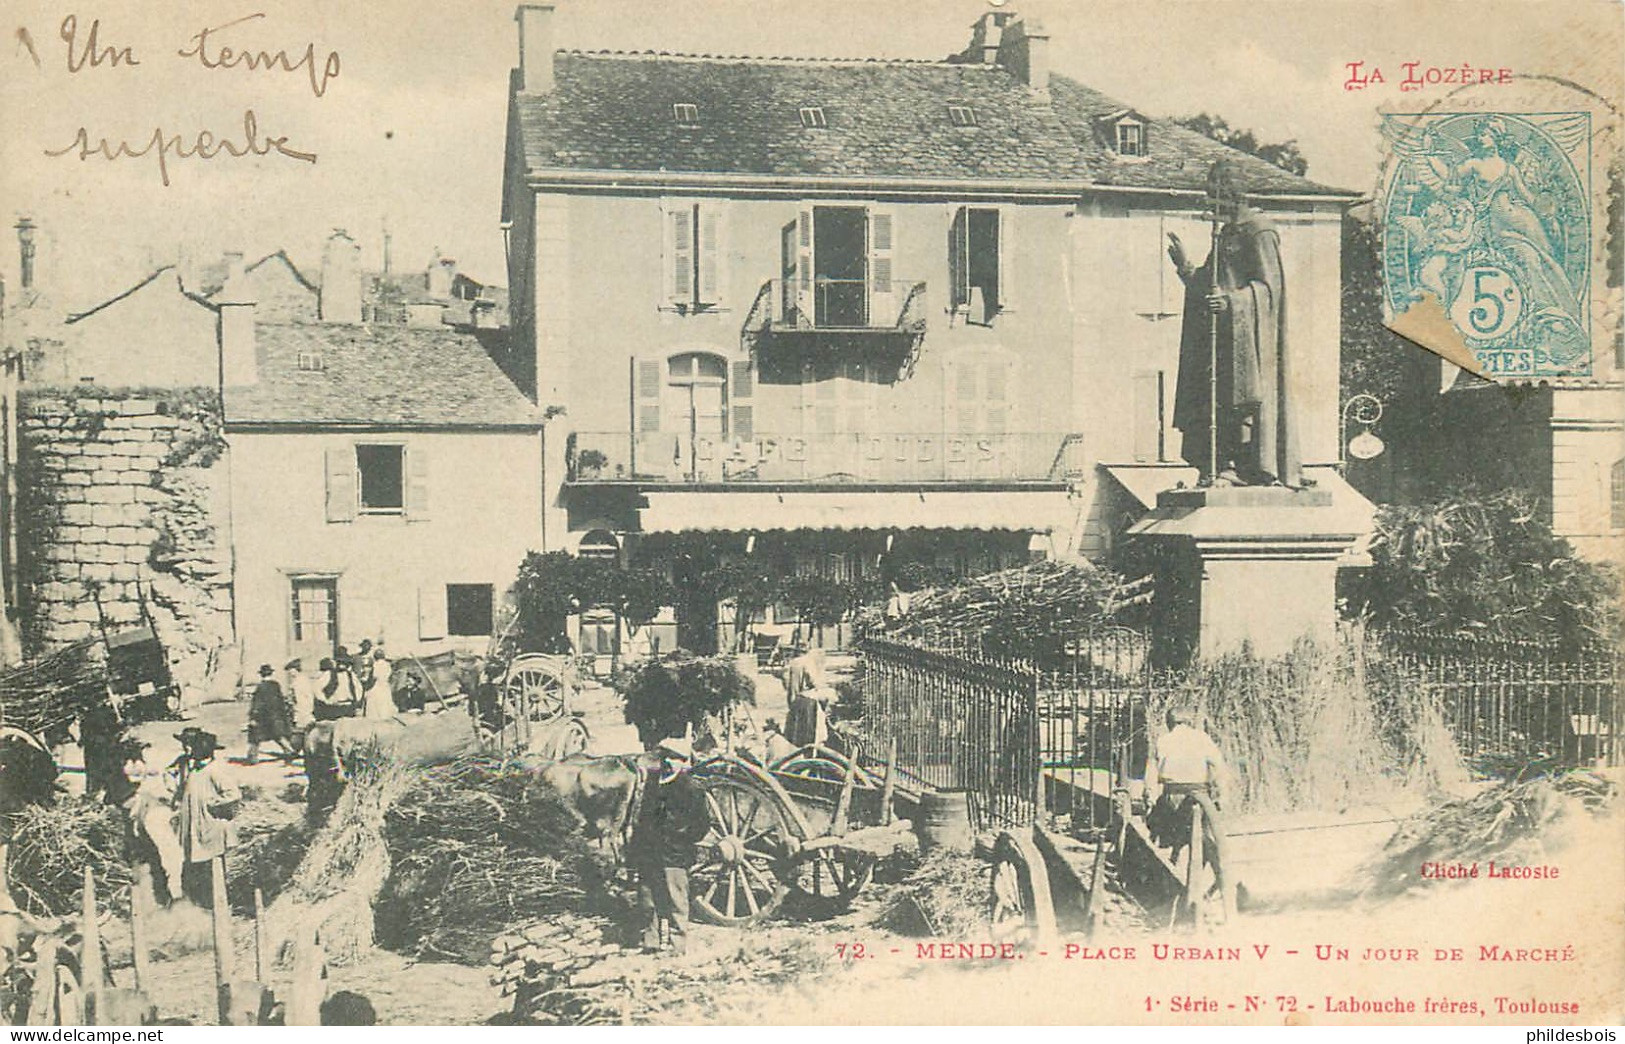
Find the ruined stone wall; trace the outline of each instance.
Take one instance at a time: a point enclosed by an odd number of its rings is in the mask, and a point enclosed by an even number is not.
[[[96,633],[100,611],[111,626],[139,621],[143,598],[182,684],[200,687],[232,637],[229,496],[217,393],[210,389],[166,389],[148,393],[77,388],[69,390],[26,390],[22,396],[19,469],[19,546],[25,643],[36,654]]]

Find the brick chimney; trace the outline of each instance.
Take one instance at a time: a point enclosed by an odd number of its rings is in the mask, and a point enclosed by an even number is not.
[[[1015,12],[997,8],[984,12],[972,26],[972,39],[965,51],[961,52],[959,59],[968,63],[991,65],[997,61],[1002,37],[1006,26],[1016,18]]]
[[[359,245],[342,229],[335,229],[325,245],[322,264],[322,275],[319,299],[319,315],[322,322],[359,324],[362,320],[362,286]]]
[[[1049,35],[1037,18],[1028,18],[1008,25],[1002,34],[997,55],[998,64],[1024,82],[1035,96],[1047,100],[1049,96]]]
[[[255,312],[257,302],[246,281],[242,253],[227,253],[229,274],[216,300],[219,316],[222,384],[228,387],[250,386],[257,383],[258,367]]]
[[[554,86],[555,27],[554,23],[555,5],[549,3],[531,4],[518,5],[515,18],[519,25],[520,89],[528,93],[547,93],[552,91]]]

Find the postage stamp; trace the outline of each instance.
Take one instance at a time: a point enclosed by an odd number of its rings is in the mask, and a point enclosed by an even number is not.
[[[1588,300],[1591,271],[1590,155],[1591,115],[1585,112],[1521,113],[1473,113],[1385,114],[1383,128],[1392,156],[1382,207],[1384,281],[1388,307],[1396,316],[1420,305],[1439,306],[1485,375],[1530,378],[1590,375],[1591,359]]]

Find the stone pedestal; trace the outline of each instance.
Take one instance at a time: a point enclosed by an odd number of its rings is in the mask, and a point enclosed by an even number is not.
[[[1152,544],[1156,563],[1156,657],[1165,664],[1216,657],[1250,648],[1254,655],[1267,658],[1282,655],[1303,637],[1329,643],[1336,635],[1335,581],[1339,560],[1369,525],[1368,515],[1354,506],[1336,506],[1330,491],[1313,488],[1295,490],[1278,487],[1216,487],[1165,491],[1159,495],[1156,509],[1130,529],[1130,535]]]

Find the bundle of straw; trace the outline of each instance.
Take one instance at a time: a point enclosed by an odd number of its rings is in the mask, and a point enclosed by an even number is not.
[[[98,802],[77,797],[47,806],[30,806],[10,817],[9,883],[15,899],[29,913],[46,916],[71,916],[80,910],[83,868],[89,864],[95,877],[98,897],[107,908],[127,912],[131,877],[124,859],[127,832],[121,811]]]
[[[389,810],[409,787],[418,773],[375,748],[357,751],[349,764],[351,778],[328,820],[313,839],[295,876],[270,909],[271,925],[286,943],[318,937],[329,961],[337,966],[354,960],[374,944],[373,906],[390,874],[391,858],[385,839],[385,819]]]
[[[1420,868],[1424,862],[1473,862],[1496,859],[1506,862],[1535,862],[1544,857],[1543,837],[1563,822],[1581,813],[1596,815],[1610,807],[1617,795],[1617,784],[1589,771],[1575,771],[1555,775],[1500,783],[1472,797],[1443,802],[1405,821],[1389,842],[1381,858],[1364,870],[1367,894],[1379,897],[1394,895],[1420,883]]]
[[[425,772],[389,815],[388,835],[395,866],[377,911],[381,942],[394,948],[476,964],[486,960],[492,938],[527,918],[580,906],[592,882],[608,875],[600,856],[587,845],[576,820],[551,788],[541,783],[525,764],[474,756]]]

